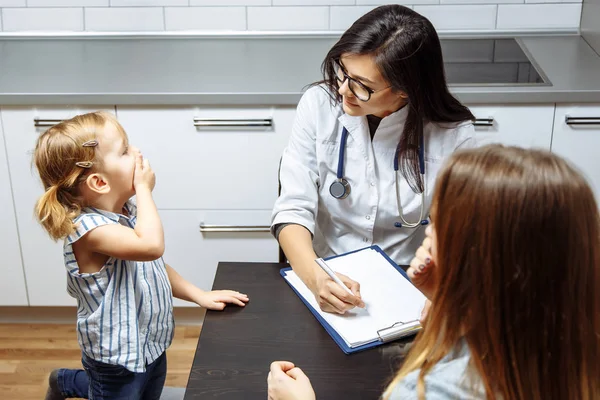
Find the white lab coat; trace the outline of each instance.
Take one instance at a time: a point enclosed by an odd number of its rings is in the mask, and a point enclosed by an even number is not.
[[[299,103],[290,141],[283,154],[280,171],[281,193],[275,204],[272,216],[272,228],[279,223],[295,223],[306,227],[313,235],[313,246],[318,256],[326,257],[377,244],[398,264],[408,264],[424,237],[425,227],[421,226],[415,229],[394,227],[395,222],[399,222],[396,197],[393,163],[395,152],[407,114],[407,106],[384,118],[371,141],[366,117],[354,117],[344,113],[341,104],[332,106],[327,92],[321,87],[311,87],[303,96]],[[426,216],[428,216],[436,176],[444,160],[457,149],[475,146],[474,129],[471,121],[441,127],[429,122],[424,126],[426,201]],[[329,192],[330,184],[336,180],[341,133],[344,126],[348,131],[344,167],[344,177],[351,185],[351,192],[346,199],[334,199]],[[402,175],[398,171],[401,201],[405,218],[409,222],[418,221],[422,195],[414,193]]]

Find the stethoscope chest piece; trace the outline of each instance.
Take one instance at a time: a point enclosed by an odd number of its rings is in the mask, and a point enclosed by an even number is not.
[[[339,199],[345,199],[350,194],[351,190],[350,185],[346,179],[340,178],[331,184],[329,189],[330,193],[334,198]]]
[[[400,222],[395,222],[394,226],[398,228],[416,228],[420,226],[426,225],[430,222],[425,218],[426,214],[425,205],[425,187],[421,192],[420,216],[418,222],[408,222],[404,217],[401,202],[398,175],[399,165],[399,154],[397,150],[394,159],[395,186],[397,206]],[[337,199],[344,199],[348,197],[351,191],[350,185],[344,177],[344,161],[345,149],[348,133],[347,129],[343,127],[341,137],[337,172],[336,176],[337,180],[332,183],[329,189],[331,196]],[[424,139],[421,134],[419,148],[419,168],[423,181],[426,186],[425,173],[424,148]]]

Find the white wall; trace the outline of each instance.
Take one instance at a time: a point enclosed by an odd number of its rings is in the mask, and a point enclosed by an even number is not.
[[[98,32],[115,31],[200,31],[204,30],[253,31],[343,31],[361,15],[378,5],[383,4],[380,0],[0,0],[1,30],[7,32],[38,31],[94,31]],[[582,4],[580,0],[407,0],[402,3],[427,16],[439,30],[486,30],[548,30],[579,29]]]

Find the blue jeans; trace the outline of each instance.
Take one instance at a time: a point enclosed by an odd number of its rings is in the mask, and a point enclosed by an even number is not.
[[[94,400],[159,400],[165,382],[167,367],[166,353],[163,353],[160,357],[146,367],[146,373],[134,373],[121,366],[107,364],[93,360],[83,354],[82,361],[85,370],[59,369],[58,374],[58,387],[65,398],[88,398]]]

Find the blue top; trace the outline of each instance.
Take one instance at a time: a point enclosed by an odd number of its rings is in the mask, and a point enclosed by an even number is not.
[[[450,353],[448,354],[435,365],[425,377],[425,396],[426,400],[446,400],[450,399],[473,400],[486,399],[485,389],[478,375],[472,375],[469,365],[471,357],[470,351],[465,340],[461,339]],[[390,400],[414,400],[418,399],[417,390],[417,383],[420,370],[417,370],[410,373],[401,381],[397,385],[390,396]]]

